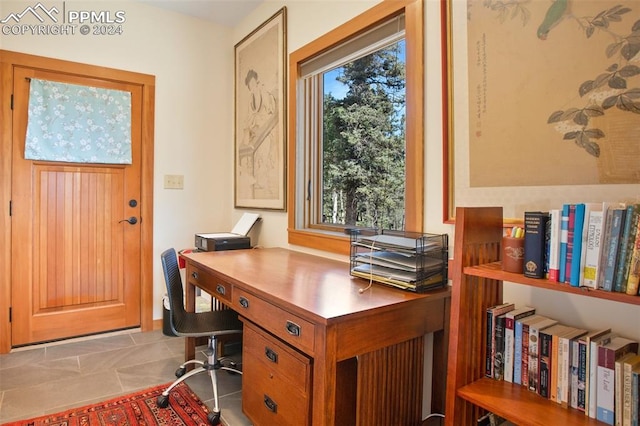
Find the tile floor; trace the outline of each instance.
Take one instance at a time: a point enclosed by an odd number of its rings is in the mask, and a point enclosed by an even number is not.
[[[166,336],[159,330],[151,332],[130,331],[110,334],[100,337],[78,339],[15,350],[8,354],[0,355],[0,423],[29,418],[61,411],[73,407],[95,403],[114,397],[168,382],[174,379],[174,371],[183,360],[184,342],[182,338]],[[251,423],[241,412],[241,376],[224,373],[218,374],[220,401],[223,423],[229,426],[247,426]],[[211,385],[207,375],[200,374],[186,380],[188,384],[209,407],[213,406]],[[229,351],[230,357],[240,364],[240,351]],[[200,350],[197,355],[205,360],[205,356]]]

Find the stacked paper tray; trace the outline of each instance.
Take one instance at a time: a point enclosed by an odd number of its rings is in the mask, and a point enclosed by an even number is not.
[[[389,285],[410,291],[419,292],[441,287],[447,284],[448,238],[447,234],[423,234],[400,231],[350,229],[351,241],[350,266],[351,275]]]

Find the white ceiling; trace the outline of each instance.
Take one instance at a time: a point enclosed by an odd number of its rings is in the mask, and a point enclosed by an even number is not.
[[[255,9],[263,0],[137,0],[144,3],[183,14],[196,17],[213,22],[217,24],[233,27],[238,23]]]

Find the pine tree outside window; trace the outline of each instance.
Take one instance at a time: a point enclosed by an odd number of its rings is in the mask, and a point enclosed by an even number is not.
[[[403,2],[385,1],[339,28],[291,54],[290,112],[289,181],[289,243],[347,254],[349,246],[344,230],[354,226],[404,230],[421,232],[423,216],[423,131],[422,60],[423,54],[422,1],[408,0]]]

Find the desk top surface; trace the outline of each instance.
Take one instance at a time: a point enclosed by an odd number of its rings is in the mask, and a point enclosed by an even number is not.
[[[366,288],[369,282],[363,279],[352,277],[349,273],[349,263],[280,248],[259,249],[188,253],[181,255],[199,267],[206,269],[226,282],[237,285],[267,300],[297,311],[304,312],[325,320],[380,309],[402,303],[426,299],[441,299],[449,296],[450,292],[448,288],[438,289],[422,295],[390,287],[374,282],[370,288],[362,293],[358,290]]]

